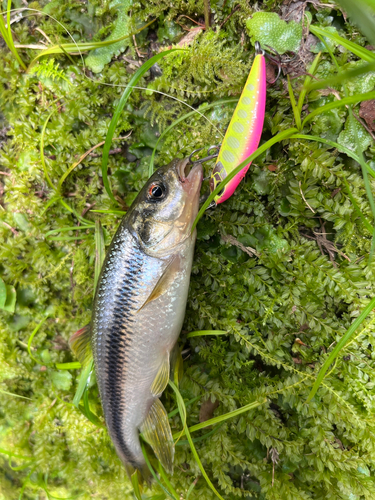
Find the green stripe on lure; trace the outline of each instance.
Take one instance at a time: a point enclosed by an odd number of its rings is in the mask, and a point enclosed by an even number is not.
[[[211,192],[215,189],[220,182],[244,160],[252,154],[258,147],[262,132],[265,114],[266,92],[266,73],[265,54],[257,41],[255,45],[256,55],[251,70],[240,98],[226,133],[211,176],[210,185]],[[216,204],[226,201],[234,192],[238,185],[244,177],[251,163],[249,163],[232,179],[214,199]]]

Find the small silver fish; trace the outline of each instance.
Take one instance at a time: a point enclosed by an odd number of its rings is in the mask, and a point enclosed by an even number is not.
[[[188,163],[186,159],[173,161],[168,165],[158,169],[145,185],[122,220],[107,253],[98,283],[95,299],[91,324],[74,335],[71,340],[71,347],[82,363],[86,363],[92,347],[96,374],[107,428],[118,455],[131,475],[137,469],[146,480],[149,476],[140,445],[139,430],[150,445],[166,470],[172,473],[173,467],[174,445],[166,411],[159,398],[168,383],[170,371],[170,354],[178,338],[184,319],[196,234],[191,232],[192,224],[198,211],[200,189],[203,177],[201,164],[195,165],[186,177],[185,172]]]

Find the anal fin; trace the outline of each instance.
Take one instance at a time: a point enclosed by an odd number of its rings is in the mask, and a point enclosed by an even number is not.
[[[91,340],[91,334],[90,325],[87,325],[76,332],[75,332],[69,340],[69,344],[73,352],[76,357],[80,362],[83,367],[87,367],[93,358],[90,340]]]
[[[173,474],[174,444],[166,410],[160,400],[156,399],[150,409],[149,413],[140,428],[144,438],[151,447],[164,468],[168,473]]]
[[[162,363],[156,376],[150,388],[151,392],[154,396],[158,396],[162,394],[168,384],[170,371],[170,357],[168,351],[165,358]]]

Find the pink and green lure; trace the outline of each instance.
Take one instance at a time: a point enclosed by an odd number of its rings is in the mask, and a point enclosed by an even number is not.
[[[244,160],[254,152],[258,147],[262,132],[265,113],[266,93],[266,68],[264,52],[260,47],[260,45],[256,43],[257,54],[255,58],[249,75],[242,93],[226,133],[211,176],[210,186],[211,192],[215,189],[220,182]],[[238,185],[244,177],[251,163],[249,163],[232,179],[214,199],[217,204],[224,202],[233,194]]]

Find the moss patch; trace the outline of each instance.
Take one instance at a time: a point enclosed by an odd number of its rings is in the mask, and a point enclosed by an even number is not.
[[[127,52],[112,58],[96,75],[85,69],[79,56],[54,55],[41,59],[35,71],[24,72],[4,44],[0,49],[0,172],[0,267],[0,499],[93,498],[116,500],[133,499],[133,489],[103,426],[93,424],[71,404],[79,381],[79,370],[59,370],[55,363],[75,362],[67,344],[70,335],[90,321],[93,291],[95,252],[95,221],[101,219],[107,246],[121,218],[117,211],[125,211],[146,179],[152,151],[161,132],[177,118],[201,105],[240,94],[255,53],[245,26],[253,11],[247,2],[221,2],[211,2],[213,27],[207,32],[187,18],[203,22],[203,2],[133,2],[129,27],[133,30],[156,17],[156,21],[135,37],[141,61],[185,35],[178,22],[191,31],[192,45],[163,59],[139,83],[149,91],[134,90],[121,116],[115,134],[119,139],[132,131],[130,138],[114,140],[109,160],[109,175],[117,203],[112,203],[102,185],[100,146],[78,163],[83,154],[103,141],[121,93],[140,63],[132,37]],[[261,500],[373,499],[375,495],[374,352],[374,318],[371,314],[339,358],[309,406],[305,402],[319,370],[328,353],[374,295],[374,260],[370,261],[372,214],[359,163],[335,148],[308,139],[290,139],[273,146],[256,161],[233,197],[215,210],[208,211],[200,222],[186,317],[180,341],[186,355],[180,390],[186,402],[198,397],[188,408],[187,425],[197,425],[202,404],[207,400],[218,401],[215,417],[267,397],[266,403],[213,429],[195,432],[197,451],[211,480],[225,499],[250,498]],[[193,149],[218,143],[230,120],[233,104],[220,104],[205,113],[207,120],[196,114],[178,124],[162,142],[156,158],[156,166],[190,154]],[[118,18],[107,2],[68,2],[32,3],[30,7],[47,11],[67,27],[76,42],[89,41],[94,26],[96,39],[108,37]],[[349,146],[345,137],[360,136],[365,159],[373,163],[374,145],[371,135],[350,117],[346,108],[318,115],[302,130]],[[176,447],[175,472],[170,482],[183,499],[195,483],[190,498],[214,499],[185,440]],[[263,141],[293,125],[294,117],[284,77],[268,91]],[[22,45],[34,45],[47,40],[37,27],[56,45],[70,41],[61,26],[50,18],[36,15],[12,24],[16,40]],[[336,9],[305,4],[313,25],[335,28],[341,35],[363,47],[368,41]],[[346,94],[339,83],[333,88],[308,93],[303,113],[308,113]],[[323,53],[315,74],[319,79],[334,75],[337,70],[328,52]],[[358,58],[335,44],[331,45],[340,68],[351,67]],[[103,419],[95,379],[90,380],[89,410]],[[350,93],[373,90],[373,77],[366,75],[349,85]],[[286,15],[279,1],[269,0],[261,6],[266,15]],[[224,330],[228,335],[186,338],[189,331]],[[308,67],[304,66],[292,83],[298,99]],[[178,406],[170,388],[162,396],[169,412]],[[162,500],[164,494],[156,484],[143,498]],[[26,63],[36,55],[36,49],[26,48],[20,53]],[[182,428],[178,414],[170,417],[173,433]],[[44,126],[43,146],[45,171],[41,159],[41,143]],[[297,55],[304,65],[306,51]]]

